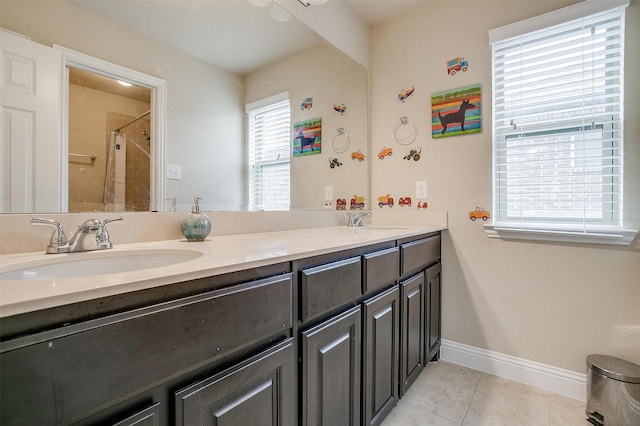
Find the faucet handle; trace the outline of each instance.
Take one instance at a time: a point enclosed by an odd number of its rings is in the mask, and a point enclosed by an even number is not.
[[[123,221],[123,217],[121,216],[119,217],[111,218],[103,220],[102,222],[105,227],[108,223],[110,223],[116,221]]]
[[[32,218],[30,222],[31,225],[42,226],[48,226],[54,228],[53,232],[50,238],[50,246],[46,249],[53,248],[59,248],[64,246],[68,244],[68,242],[62,226],[59,222],[50,219],[38,218]]]
[[[112,244],[110,238],[106,225],[109,223],[116,221],[122,221],[124,217],[116,217],[112,218],[106,219],[101,222],[101,229],[96,238],[98,246],[101,248],[112,248]]]

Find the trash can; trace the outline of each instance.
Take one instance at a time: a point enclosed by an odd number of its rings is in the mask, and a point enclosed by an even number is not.
[[[621,359],[605,355],[592,354],[587,357],[587,397],[586,410],[588,421],[595,425],[614,426],[640,426],[640,366]]]

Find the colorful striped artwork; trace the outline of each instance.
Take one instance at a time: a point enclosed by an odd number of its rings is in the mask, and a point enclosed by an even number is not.
[[[481,93],[481,84],[451,90],[432,94],[432,138],[438,138],[468,134],[481,132],[482,122]]]
[[[316,118],[310,120],[294,123],[292,136],[293,142],[293,156],[302,156],[320,154],[322,141],[321,136],[322,118]]]

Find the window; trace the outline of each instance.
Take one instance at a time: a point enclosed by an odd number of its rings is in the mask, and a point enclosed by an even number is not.
[[[605,2],[586,2],[525,21],[490,31],[493,65],[493,172],[494,224],[487,227],[489,236],[504,238],[558,239],[578,241],[609,242],[628,244],[636,233],[632,231],[623,232],[623,105],[624,13],[626,2],[618,1],[617,7],[601,10]]]
[[[288,210],[290,203],[290,104],[287,92],[246,105],[248,116],[248,161],[247,165],[248,175],[248,210]]]

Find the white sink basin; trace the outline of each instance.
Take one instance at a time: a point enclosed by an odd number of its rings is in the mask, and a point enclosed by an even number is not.
[[[128,272],[173,265],[195,259],[203,255],[199,252],[191,250],[150,249],[146,250],[120,251],[116,252],[108,251],[97,251],[65,254],[45,255],[41,259],[19,263],[0,268],[0,280],[22,280],[45,279],[57,279]]]

